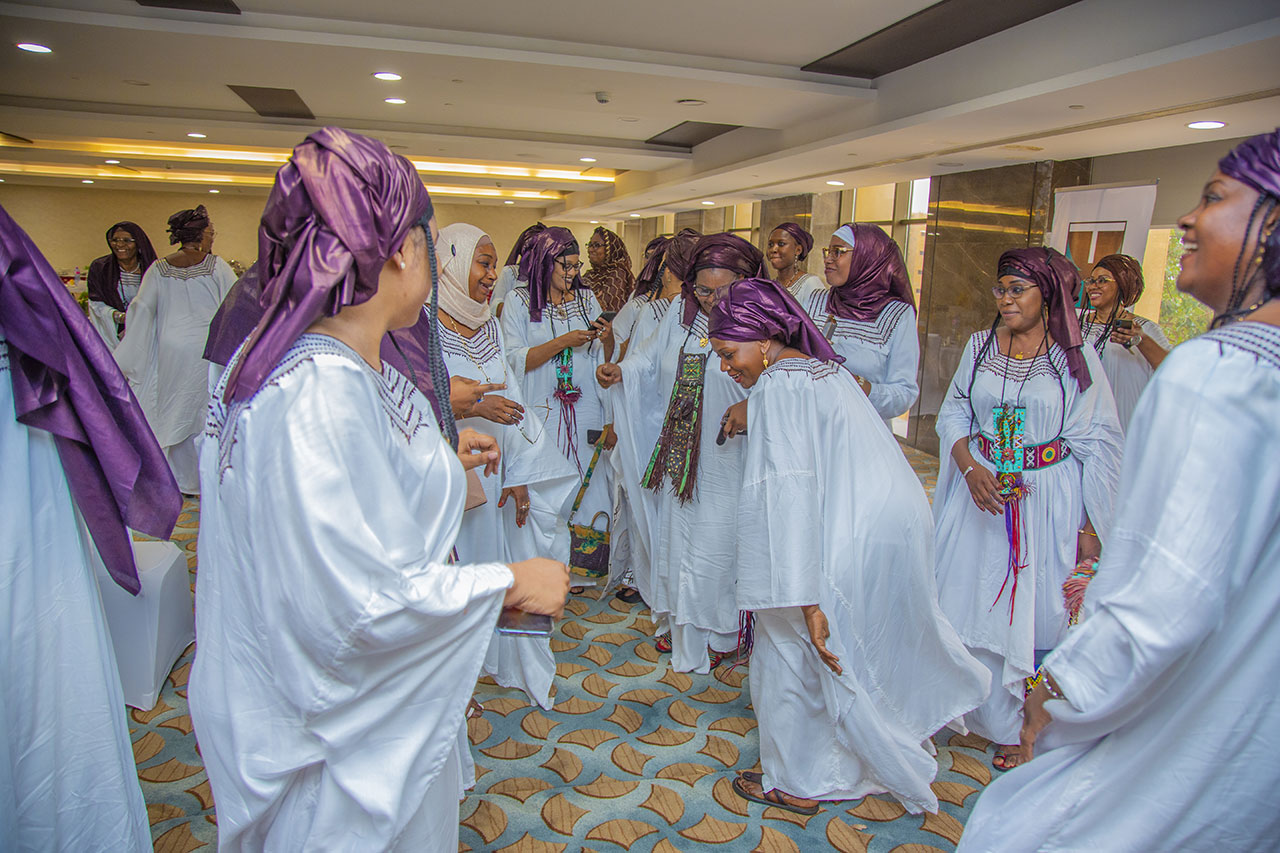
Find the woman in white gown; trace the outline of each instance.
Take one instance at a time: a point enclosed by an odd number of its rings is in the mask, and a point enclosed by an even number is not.
[[[198,457],[200,437],[209,400],[209,367],[202,357],[211,320],[237,279],[227,262],[211,253],[215,231],[203,205],[179,212],[169,218],[170,242],[180,244],[179,250],[153,263],[144,275],[140,289],[128,308],[126,334],[115,351],[115,358],[133,388],[183,493],[199,493]]]
[[[1041,684],[1026,699],[1022,743],[1034,760],[998,780],[982,793],[958,848],[966,853],[1038,850],[1151,851],[1273,851],[1280,832],[1275,792],[1280,783],[1274,733],[1280,729],[1280,704],[1274,700],[1280,627],[1280,467],[1274,465],[1280,442],[1280,154],[1280,130],[1247,140],[1220,161],[1197,206],[1180,220],[1186,249],[1177,286],[1214,310],[1216,328],[1172,351],[1146,389],[1131,420],[1113,538],[1085,595],[1086,619],[1043,664]]]
[[[494,439],[464,430],[453,448],[415,384],[379,357],[386,332],[416,324],[435,277],[434,221],[428,196],[411,164],[373,140],[332,127],[309,135],[279,172],[262,218],[259,265],[265,314],[228,366],[211,403],[201,471],[204,483],[196,609],[199,642],[190,685],[191,713],[218,809],[219,848],[224,851],[343,850],[457,851],[458,799],[464,766],[463,716],[503,604],[558,616],[567,588],[566,567],[550,560],[462,565],[447,562],[464,509],[465,467],[495,469],[500,458]],[[431,372],[444,372],[436,350]]]
[[[914,297],[899,247],[886,233],[877,226],[851,223],[840,226],[823,252],[827,288],[812,288],[795,296],[844,360],[844,368],[852,374],[886,423],[907,411],[914,404],[919,392],[917,380],[919,353]]]
[[[1170,344],[1157,323],[1133,314],[1130,309],[1141,297],[1144,287],[1142,268],[1136,258],[1114,253],[1099,260],[1088,278],[1082,282],[1090,303],[1080,318],[1084,340],[1097,351],[1113,393],[1121,426],[1126,429],[1142,391],[1169,351]]]
[[[577,473],[562,455],[547,447],[552,439],[537,419],[529,418],[518,383],[507,365],[497,318],[491,315],[488,298],[496,276],[497,252],[489,236],[471,224],[457,223],[441,228],[438,324],[442,350],[451,378],[464,377],[485,385],[506,386],[483,397],[457,425],[495,438],[503,455],[497,475],[481,478],[486,503],[465,511],[456,544],[459,562],[510,562],[536,556],[565,560],[569,546],[568,530],[563,520],[577,483]],[[502,686],[519,688],[545,709],[551,707],[550,689],[556,670],[549,637],[495,634],[483,667]]]
[[[1072,303],[1078,273],[1066,257],[1050,248],[1012,249],[1001,256],[994,292],[999,313],[991,329],[972,335],[940,410],[936,425],[942,451],[934,504],[938,588],[941,607],[967,646],[994,674],[989,701],[965,718],[969,728],[1002,746],[996,753],[995,766],[1002,771],[1018,763],[1017,734],[1025,679],[1033,674],[1038,655],[1056,646],[1064,638],[1068,621],[1060,588],[1081,558],[1096,557],[1109,534],[1123,441],[1107,381],[1092,347],[1083,346]]]
[[[0,502],[0,722],[0,849],[65,853],[138,853],[152,850],[150,828],[137,774],[117,666],[93,568],[101,559],[114,581],[132,594],[140,590],[128,527],[165,539],[171,532],[182,502],[164,458],[104,341],[27,235],[0,208],[0,468],[5,480]]]
[[[137,294],[144,274],[158,257],[145,231],[134,222],[122,221],[111,226],[106,233],[109,254],[97,258],[90,264],[86,279],[90,320],[112,350],[116,347],[125,330],[125,322],[128,306]]]
[[[759,250],[735,235],[719,234],[701,238],[690,253],[681,294],[649,339],[630,349],[622,364],[604,364],[598,372],[601,386],[622,385],[618,403],[633,435],[622,469],[629,485],[650,491],[651,497],[637,500],[646,515],[644,535],[649,564],[648,588],[639,586],[659,625],[658,651],[672,653],[671,666],[677,671],[706,673],[738,645],[739,613],[731,593],[737,556],[739,529],[735,498],[742,471],[742,443],[716,441],[727,408],[746,399],[746,391],[709,364],[711,349],[706,320],[717,289],[739,279],[759,273],[763,259]]]
[[[745,798],[806,814],[817,812],[817,800],[849,800],[887,791],[913,812],[937,812],[937,799],[930,787],[938,768],[930,736],[984,700],[990,675],[968,652],[938,607],[932,560],[932,521],[924,489],[877,414],[798,302],[777,281],[750,279],[730,285],[712,310],[710,332],[721,370],[751,392],[747,437],[730,441],[746,445],[743,479],[737,505],[741,541],[736,568],[737,606],[753,612],[755,641],[751,662],[751,698],[759,723],[762,774],[743,773],[733,787]]]
[[[554,226],[536,234],[521,257],[521,285],[511,291],[500,323],[511,380],[520,384],[530,428],[548,432],[543,453],[560,453],[573,467],[585,491],[572,523],[604,527],[594,519],[602,512],[607,520],[611,513],[611,477],[606,434],[593,445],[589,434],[603,433],[607,422],[604,394],[593,380],[596,368],[612,355],[613,334],[592,291],[581,283],[578,245],[570,230]]]
[[[793,297],[802,302],[815,291],[825,289],[825,284],[819,277],[806,271],[804,265],[814,245],[813,235],[795,222],[785,222],[770,231],[765,256],[774,273],[775,280],[784,286]]]

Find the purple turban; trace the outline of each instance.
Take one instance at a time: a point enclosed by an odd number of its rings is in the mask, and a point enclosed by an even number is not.
[[[1063,254],[1051,248],[1032,247],[1009,250],[1002,254],[998,263],[998,276],[1013,275],[1034,283],[1038,286],[1048,310],[1048,329],[1054,340],[1066,353],[1070,373],[1076,379],[1080,392],[1087,390],[1092,382],[1082,349],[1083,341],[1079,325],[1074,313],[1074,295],[1079,289],[1079,275],[1076,266]]]
[[[28,235],[0,207],[0,332],[7,340],[16,419],[20,424],[52,433],[73,496],[110,575],[123,588],[136,595],[140,589],[129,527],[167,540],[180,513],[182,499],[167,462],[131,390],[102,339]]]
[[[205,205],[199,205],[193,209],[181,210],[168,218],[168,229],[170,244],[182,244],[202,241],[204,231],[211,224]]]
[[[838,355],[807,313],[783,286],[767,278],[746,278],[726,287],[712,308],[709,322],[710,336],[722,340],[745,342],[776,339],[820,361],[843,363],[845,359]]]
[[[852,247],[850,272],[848,280],[831,288],[828,300],[828,312],[838,317],[864,322],[873,322],[890,302],[898,300],[914,307],[914,296],[901,252],[898,246],[887,233],[877,226],[865,224],[850,223],[840,227],[833,235]]]
[[[687,327],[693,323],[699,308],[694,292],[694,284],[697,272],[703,269],[724,269],[732,271],[741,278],[761,276],[763,269],[763,255],[758,248],[742,238],[729,233],[718,233],[701,237],[690,251],[682,280],[682,291],[685,297],[683,322]]]
[[[682,282],[688,269],[692,250],[702,235],[694,229],[684,228],[672,237],[657,237],[649,245],[658,245],[645,266],[638,281],[642,286],[637,288],[637,293],[652,289],[656,293],[659,287],[657,283],[663,266]]]
[[[336,315],[344,306],[363,303],[374,294],[382,266],[401,247],[410,229],[432,216],[431,201],[412,164],[377,141],[336,127],[326,127],[306,137],[279,172],[263,213],[259,233],[258,273],[261,283],[260,303],[264,312],[227,381],[227,398],[240,401],[253,395],[297,338],[319,317]]]
[[[657,236],[645,246],[644,254],[647,258],[636,278],[633,296],[641,295],[656,287],[664,261],[665,248],[672,238],[664,236]]]
[[[522,255],[527,249],[530,243],[536,236],[547,228],[543,223],[538,222],[523,231],[518,237],[506,261],[506,266],[517,265]]]
[[[1248,185],[1260,193],[1280,198],[1280,127],[1272,132],[1258,135],[1245,140],[1219,161],[1218,168],[1222,173]]]
[[[111,240],[112,234],[118,230],[124,230],[132,236],[135,242],[140,266],[138,272],[145,273],[149,266],[156,261],[157,255],[148,237],[141,227],[130,221],[121,221],[111,226],[105,234],[110,253],[94,260],[90,265],[87,275],[87,292],[90,300],[104,303],[114,309],[123,312],[127,308],[119,292],[120,268]]]
[[[578,243],[571,231],[562,227],[550,227],[536,234],[521,256],[518,279],[527,283],[530,296],[529,315],[533,322],[541,322],[543,308],[547,303],[550,281],[557,259],[565,255],[579,253]],[[576,289],[582,286],[581,274],[575,273],[569,287]]]
[[[807,258],[813,247],[814,243],[813,235],[798,224],[793,222],[785,222],[772,229],[775,231],[780,230],[786,232],[798,245],[800,250],[797,259],[801,261]]]

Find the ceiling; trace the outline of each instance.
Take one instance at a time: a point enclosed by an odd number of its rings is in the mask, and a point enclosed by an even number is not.
[[[856,186],[1031,160],[1097,155],[1239,136],[1272,128],[1280,118],[1280,19],[1252,0],[1225,0],[1214,6],[1188,0],[1085,0],[870,80],[805,71],[801,67],[873,35],[882,44],[931,0],[792,0],[787,5],[753,0],[652,0],[645,4],[484,0],[450,4],[395,0],[237,0],[239,15],[144,7],[133,0],[46,0],[40,4],[0,3],[0,133],[0,178],[12,183],[141,187],[262,194],[291,147],[316,126],[336,124],[375,136],[413,160],[433,194],[538,208],[557,221],[610,220],[829,189],[829,179]],[[295,89],[315,120],[258,116],[229,86]],[[689,148],[645,142],[686,121],[737,127]],[[1190,132],[1185,123],[1204,116],[1229,122],[1222,131]],[[11,46],[34,41],[54,51],[40,56]],[[378,70],[399,73],[397,83],[372,78]]]

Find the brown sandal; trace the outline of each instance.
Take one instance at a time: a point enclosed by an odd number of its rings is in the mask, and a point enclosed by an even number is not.
[[[732,782],[732,789],[742,798],[768,806],[776,807],[802,815],[811,816],[817,814],[820,808],[818,804],[806,807],[789,803],[783,798],[783,794],[776,788],[757,796],[747,791],[741,784],[746,780],[741,775]]]

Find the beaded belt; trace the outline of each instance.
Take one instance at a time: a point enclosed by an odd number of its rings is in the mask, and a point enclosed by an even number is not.
[[[1068,458],[1071,454],[1070,447],[1060,438],[1059,438],[1043,444],[1023,447],[1021,451],[1023,455],[1022,469],[1026,471],[1047,468]],[[981,454],[990,462],[995,463],[994,455],[999,451],[994,442],[981,433],[976,436]]]

